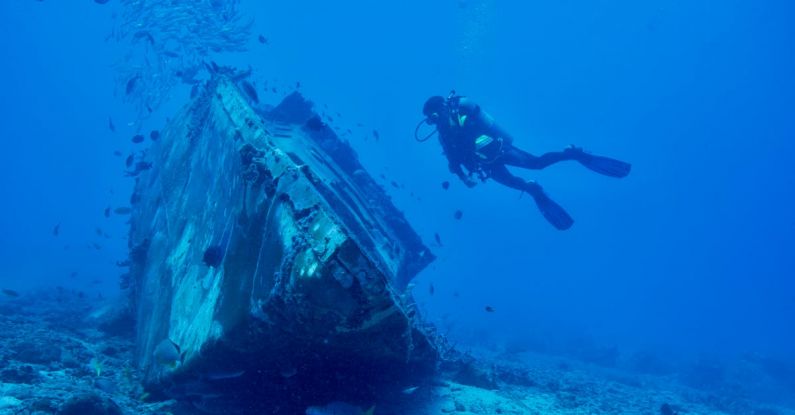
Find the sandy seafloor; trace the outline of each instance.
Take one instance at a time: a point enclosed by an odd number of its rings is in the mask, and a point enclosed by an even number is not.
[[[138,381],[139,375],[132,363],[133,343],[130,337],[111,335],[100,329],[110,301],[63,289],[54,289],[0,299],[0,414],[178,414],[229,413],[223,410],[197,407],[171,400],[154,402],[147,399]],[[638,414],[716,414],[795,415],[795,410],[768,403],[762,403],[720,392],[699,390],[684,386],[673,377],[638,375],[553,356],[525,353],[497,356],[484,352],[477,360],[480,367],[492,368],[495,378],[489,387],[477,387],[442,378],[402,395],[400,408],[376,402],[374,414]],[[750,376],[746,382],[760,382]]]

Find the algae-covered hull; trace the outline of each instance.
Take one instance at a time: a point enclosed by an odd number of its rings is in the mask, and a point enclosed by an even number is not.
[[[248,386],[295,382],[341,383],[350,375],[369,383],[423,373],[432,368],[437,354],[425,335],[412,324],[412,309],[404,304],[403,293],[409,280],[434,258],[383,191],[362,168],[352,150],[311,111],[311,105],[295,93],[270,112],[258,111],[230,77],[214,77],[196,99],[162,131],[161,137],[148,152],[154,168],[139,176],[135,188],[130,240],[132,264],[130,289],[137,313],[137,359],[150,385],[174,384],[200,379],[246,379]],[[181,357],[172,365],[164,364],[153,352],[164,340],[173,342]]]

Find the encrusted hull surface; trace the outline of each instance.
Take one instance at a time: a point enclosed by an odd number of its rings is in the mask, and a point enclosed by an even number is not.
[[[270,112],[257,111],[231,78],[220,76],[213,79],[186,109],[167,126],[148,152],[154,167],[140,175],[135,187],[130,239],[132,264],[130,294],[137,311],[137,360],[149,385],[178,385],[199,380],[226,380],[224,384],[266,389],[296,381],[301,385],[343,383],[354,377],[373,385],[406,376],[417,376],[432,370],[438,355],[428,338],[412,322],[413,311],[403,294],[410,279],[434,258],[383,191],[358,163],[354,152],[323,123],[299,94],[291,95]],[[182,359],[175,365],[162,365],[152,352],[165,339],[177,345]]]

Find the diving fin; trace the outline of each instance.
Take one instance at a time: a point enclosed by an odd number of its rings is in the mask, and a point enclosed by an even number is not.
[[[532,195],[538,208],[547,221],[559,230],[567,230],[572,226],[574,221],[564,209],[550,198],[542,191]]]
[[[619,178],[627,177],[631,170],[631,164],[618,160],[602,156],[586,155],[579,162],[587,168],[602,175]]]
[[[619,178],[627,177],[631,170],[631,164],[618,160],[606,157],[593,155],[585,152],[581,148],[571,145],[563,151],[572,159],[577,161],[587,168],[602,175]]]

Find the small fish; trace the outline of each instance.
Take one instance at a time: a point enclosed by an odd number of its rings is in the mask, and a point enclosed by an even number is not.
[[[204,253],[203,258],[204,263],[209,267],[215,268],[222,264],[224,254],[223,247],[219,245],[214,245],[207,248]]]
[[[463,214],[464,213],[460,210],[456,210],[454,213],[454,219],[459,220],[462,218]]]
[[[120,215],[126,215],[131,214],[132,210],[131,208],[127,207],[118,207],[113,210],[114,213]]]
[[[91,247],[95,249],[96,250],[101,250],[102,248],[103,247],[99,244],[94,242],[92,244],[91,242]]]
[[[450,182],[448,181],[443,181],[441,185],[444,190],[448,190],[450,186]]]
[[[374,129],[373,132],[373,137],[374,137],[376,141],[380,140],[380,135],[378,131]]]
[[[434,233],[434,238],[438,246],[443,246],[440,236],[438,233]]]
[[[210,61],[210,63],[209,64],[205,62],[205,66],[210,73],[216,74],[220,73],[221,69],[214,61]]]
[[[95,3],[100,4],[105,4],[109,2],[109,0],[94,0]]]
[[[429,283],[429,295],[433,296],[435,292],[435,288],[433,284],[434,283]]]
[[[126,260],[120,261],[116,261],[116,266],[119,267],[128,267],[130,266],[132,262],[128,259]]]
[[[418,386],[414,386],[412,387],[407,388],[403,390],[402,389],[402,393],[407,395],[412,394],[420,387]]]
[[[153,163],[144,161],[140,161],[136,163],[136,165],[135,170],[138,172],[151,169]]]
[[[171,368],[175,368],[184,361],[185,353],[181,351],[179,345],[169,339],[165,339],[158,344],[153,352],[153,356],[157,363]]]
[[[166,50],[162,52],[164,56],[174,58],[178,58],[179,56],[179,54],[175,52]]]
[[[300,81],[297,81],[295,85],[295,88],[298,89],[302,86],[301,85]]]
[[[131,140],[134,143],[140,143],[144,141],[144,137],[142,134],[138,134],[134,136],[133,136]]]
[[[56,225],[55,226],[52,231],[53,236],[57,237],[59,235],[60,231],[60,223]]]
[[[134,154],[131,153],[126,159],[125,162],[126,167],[131,167],[134,160]]]
[[[313,116],[313,117],[308,120],[307,119],[306,126],[310,129],[316,131],[323,129],[326,125],[321,119],[321,118],[317,116]]]
[[[150,133],[150,139],[153,141],[157,141],[160,137],[160,132],[157,130],[152,130]]]
[[[111,117],[109,115],[108,120],[108,127],[111,132],[116,132],[116,128]]]
[[[239,371],[229,372],[211,372],[205,375],[204,378],[212,381],[225,380],[237,378],[243,376],[246,372],[244,369]]]
[[[259,35],[258,37],[258,41],[262,44],[267,44],[269,43],[267,38],[262,35]]]
[[[70,273],[69,277],[73,279],[77,277],[78,276],[78,272],[76,271],[74,271]]]
[[[324,406],[311,406],[306,409],[305,414],[308,415],[373,415],[375,407],[374,406],[365,411],[358,407],[344,402],[332,402]]]
[[[487,305],[486,307],[485,305],[485,311],[491,313],[495,312],[495,309],[492,307]]]
[[[242,81],[240,84],[243,90],[250,99],[255,103],[259,103],[258,95],[253,85],[247,81]]]
[[[147,110],[150,114],[153,113],[153,110],[149,104],[145,104],[147,105],[145,106]]]
[[[113,155],[118,157],[122,156],[122,152],[119,150],[114,150]]]
[[[103,213],[106,218],[110,217],[111,207],[109,206],[105,208]]]
[[[96,235],[101,236],[103,235],[103,231],[100,227],[96,227],[95,230]]]
[[[199,85],[201,85],[197,83],[192,86],[190,93],[190,97],[191,99],[195,98],[198,94],[199,90]]]
[[[139,79],[140,79],[140,75],[136,75],[131,78],[127,81],[125,90],[125,94],[128,95],[132,94],[135,90]]]
[[[677,410],[681,410],[680,409],[667,403],[663,403],[660,408],[660,411],[659,409],[661,415],[679,415],[682,413],[677,411]]]
[[[129,273],[124,273],[120,275],[119,276],[119,287],[123,290],[130,288],[131,284],[131,278]]]
[[[9,289],[4,289],[6,288],[2,289],[2,293],[9,297],[13,297],[15,298],[20,296],[20,294],[16,291]]]
[[[117,389],[115,382],[105,378],[98,378],[93,381],[93,386],[98,389],[109,394],[113,394],[117,393]]]
[[[196,85],[194,84],[200,83],[194,79],[196,74],[193,70],[186,71],[176,70],[175,74],[183,83]]]
[[[400,185],[395,181],[394,180],[389,183],[395,188],[398,189],[400,189]]]
[[[133,39],[137,40],[140,39],[144,39],[150,43],[150,44],[154,45],[155,41],[153,36],[149,32],[145,31],[141,30],[143,31],[138,31],[133,34]]]
[[[280,370],[280,374],[284,379],[290,378],[296,375],[297,373],[297,369],[291,366],[283,368]]]
[[[134,177],[138,176],[141,172],[151,169],[153,163],[144,161],[140,161],[135,164],[135,168],[134,169],[130,171],[126,171],[125,174],[126,177]]]

